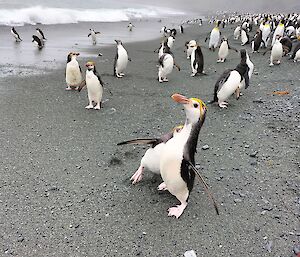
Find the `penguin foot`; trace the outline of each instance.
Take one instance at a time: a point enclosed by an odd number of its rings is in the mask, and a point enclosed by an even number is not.
[[[196,76],[197,73],[193,73],[189,76],[193,77]]]
[[[121,78],[125,75],[121,75],[120,73],[118,74],[117,72],[116,77]]]
[[[101,109],[100,104],[98,104],[93,108],[96,110],[100,110]]]
[[[165,78],[164,77],[163,82],[168,82],[168,80],[169,79]]]
[[[172,207],[168,209],[168,216],[173,217],[171,216],[175,216],[178,219],[182,214],[187,205],[187,203],[180,203],[182,204],[175,206],[177,207]]]
[[[269,66],[274,66],[274,64],[272,63],[270,63]]]
[[[123,73],[119,73],[119,75],[123,77],[125,74]]]
[[[135,184],[142,180],[143,174],[143,169],[144,169],[141,165],[138,169],[133,175],[130,180],[132,181],[132,184]]]
[[[69,86],[66,86],[68,87],[64,89],[68,91],[72,90],[73,89]]]
[[[219,102],[219,107],[222,108],[227,108],[228,107],[228,103],[226,102]]]
[[[88,109],[93,109],[95,107],[91,104],[90,104],[84,108]]]
[[[165,182],[162,182],[158,187],[157,189],[160,191],[166,191],[167,190],[167,186],[166,186]]]
[[[281,62],[279,59],[277,62],[278,66]]]

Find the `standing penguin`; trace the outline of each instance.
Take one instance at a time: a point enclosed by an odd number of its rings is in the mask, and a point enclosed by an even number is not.
[[[173,55],[170,51],[169,53],[164,53],[159,59],[158,76],[158,80],[160,83],[164,82],[168,82],[168,78],[167,77],[173,70],[173,66],[175,66],[180,72],[180,67],[176,64],[175,63]]]
[[[247,54],[245,49],[241,49],[240,54],[241,52],[241,61],[234,70],[230,70],[230,69],[224,71],[222,75],[220,76],[215,85],[214,92],[214,99],[209,103],[218,102],[220,108],[227,108],[228,104],[227,100],[235,91],[237,94],[237,100],[239,97],[239,88],[242,86],[240,85],[244,78],[245,82],[245,87],[247,88],[249,84],[249,73],[248,75],[249,68],[247,64]]]
[[[95,35],[100,34],[102,33],[98,32],[97,32],[93,29],[88,29],[90,30],[90,34],[89,32],[88,37],[92,36],[91,37],[93,45],[96,45],[97,43],[97,36]]]
[[[74,89],[77,90],[82,81],[81,67],[79,65],[77,60],[76,59],[78,55],[79,57],[79,53],[78,53],[70,52],[67,57],[66,74],[66,80],[67,86],[66,90],[70,90]]]
[[[221,33],[219,29],[219,27],[221,23],[220,19],[216,24],[216,25],[213,29],[210,34],[209,45],[209,49],[214,51],[217,47],[219,43],[220,39]],[[208,37],[205,39],[205,43],[207,41]]]
[[[285,30],[284,23],[284,19],[281,19],[278,25],[275,30],[275,31],[273,35],[272,46],[275,44],[276,36],[278,36],[283,37],[284,31]]]
[[[130,22],[128,26],[127,26],[130,32],[132,32],[133,28],[134,27],[136,27]]]
[[[283,54],[283,48],[281,42],[279,40],[280,36],[276,36],[278,37],[275,37],[275,41],[273,47],[272,45],[270,60],[270,66],[273,66],[274,64],[275,63],[279,65],[281,61]],[[262,54],[265,55],[268,50]]]
[[[172,49],[173,46],[175,41],[175,37],[171,35],[171,37],[170,35],[167,39],[167,44],[170,49]]]
[[[223,36],[220,47],[219,48],[218,54],[218,58],[217,62],[219,63],[220,62],[225,62],[226,59],[228,55],[229,51],[229,49],[231,49],[237,52],[239,51],[237,50],[236,49],[229,46],[228,39],[224,37]]]
[[[41,49],[42,49],[44,45],[43,42],[38,36],[34,35],[32,37],[32,42],[34,42],[40,50]]]
[[[48,40],[46,39],[42,30],[38,28],[36,28],[37,33],[39,38],[44,41]]]
[[[86,65],[87,69],[86,72],[86,76],[85,85],[83,82],[81,85],[78,89],[79,93],[80,92],[82,88],[86,85],[88,93],[89,104],[84,108],[89,109],[93,109],[98,110],[102,107],[102,103],[103,87],[104,83],[102,81],[100,76],[96,70],[95,63],[93,62],[87,62]]]
[[[241,26],[237,26],[235,30],[234,31],[234,39],[237,40],[239,39],[241,28]]]
[[[251,61],[249,56],[247,52],[246,50],[246,63],[248,67],[248,81],[247,85],[246,82],[245,75],[242,81],[239,86],[239,87],[236,92],[236,96],[238,100],[239,98],[240,94],[241,95],[240,91],[245,88],[246,89],[247,89],[250,83],[250,80],[252,76],[254,69],[254,65],[252,61]]]
[[[145,139],[136,139],[123,142],[117,144],[117,145],[134,144],[147,144],[151,145],[151,149],[150,147],[145,153],[140,162],[140,165],[137,171],[133,174],[131,178],[132,184],[135,184],[142,180],[144,170],[148,170],[156,174],[160,174],[160,159],[162,151],[165,146],[166,142],[170,140],[173,136],[177,136],[175,135],[180,132],[183,126],[178,126],[173,129],[173,130],[159,138]]]
[[[21,42],[22,40],[17,32],[13,26],[11,29],[11,33],[14,37],[16,41],[17,42]]]
[[[198,171],[195,167],[195,155],[199,134],[202,126],[205,120],[206,112],[206,106],[200,99],[194,98],[189,99],[179,94],[175,94],[171,96],[173,100],[183,105],[184,109],[185,109],[186,119],[184,126],[180,132],[166,143],[161,155],[160,168],[161,175],[164,182],[162,185],[173,195],[180,201],[180,205],[168,209],[168,216],[174,216],[178,218],[181,216],[187,205],[189,196],[192,190],[194,184],[195,174],[199,176],[207,191],[208,187]],[[215,201],[214,204],[218,214],[218,210]]]
[[[191,41],[187,41],[185,44],[186,49],[187,59],[190,59],[190,57],[194,49],[193,50],[193,46],[195,46],[197,44],[195,40],[189,40]]]
[[[182,23],[180,26],[179,24],[179,29],[181,34],[185,33],[184,32],[184,29]]]
[[[250,43],[249,35],[248,34],[246,30],[245,29],[241,29],[240,32],[242,45],[241,43],[242,47],[243,46]]]
[[[192,73],[191,76],[195,76],[197,75],[204,74],[203,67],[204,69],[204,61],[202,51],[200,46],[196,44],[195,45],[191,45],[191,48],[193,48],[193,50],[190,57]]]
[[[123,73],[127,66],[129,58],[128,59],[128,54],[125,48],[123,47],[122,42],[121,40],[115,40],[115,41],[117,44],[117,49],[114,64],[114,75],[119,78],[122,78],[125,74]]]
[[[256,34],[251,44],[253,54],[255,52],[259,52],[259,48],[260,48],[263,41],[262,40],[262,32],[259,28],[256,32]]]
[[[265,47],[267,47],[269,43],[271,30],[270,25],[268,22],[265,22],[262,30],[262,35],[263,47],[267,48]]]

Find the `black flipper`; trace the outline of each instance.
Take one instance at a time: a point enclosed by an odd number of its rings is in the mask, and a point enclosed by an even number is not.
[[[159,61],[158,62],[161,67],[162,65],[162,69],[164,66],[163,65],[163,61],[166,55],[167,54],[163,54],[159,59]]]
[[[114,70],[113,74],[116,75],[116,66],[118,58],[118,50],[117,48],[115,57],[114,62]]]
[[[78,87],[78,92],[80,92],[86,85],[86,81],[84,80],[83,80]]]
[[[219,214],[219,210],[216,202],[211,192],[210,191],[208,186],[204,179],[200,173],[196,168],[190,161],[189,164],[190,167],[195,173],[196,174],[203,185],[205,190],[209,197],[212,201],[217,214],[218,216]]]
[[[245,82],[245,89],[247,89],[249,85],[249,67],[248,67],[244,76]]]
[[[91,36],[91,32],[90,34],[89,32],[88,37]]]
[[[223,73],[219,78],[216,83],[214,89],[214,97],[213,101],[208,102],[211,103],[218,102],[218,98],[217,96],[218,90],[220,86],[220,85],[224,84],[230,75],[231,69],[228,69],[223,72]]]
[[[156,138],[152,138],[154,139],[135,139],[122,142],[118,143],[117,145],[135,144],[150,144],[152,145],[158,142],[160,140]]]

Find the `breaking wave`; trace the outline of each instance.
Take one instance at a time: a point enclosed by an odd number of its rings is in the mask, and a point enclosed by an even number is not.
[[[155,18],[161,18],[170,16],[183,15],[184,13],[180,11],[170,9],[153,7],[137,8],[113,9],[82,9],[50,8],[48,7],[37,6],[33,7],[18,9],[0,9],[0,25],[19,26],[30,24],[34,25],[39,24],[62,24],[84,22],[110,22],[127,21],[136,19]]]

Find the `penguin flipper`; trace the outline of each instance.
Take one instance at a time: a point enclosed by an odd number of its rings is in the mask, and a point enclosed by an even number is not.
[[[86,81],[84,80],[79,84],[78,91],[79,93],[86,85]]]
[[[218,216],[219,214],[219,210],[216,202],[211,192],[210,191],[208,186],[203,177],[194,165],[189,161],[188,162],[190,167],[195,173],[203,185],[205,190],[209,197],[212,201],[217,214]]]
[[[158,144],[156,143],[160,140],[156,138],[151,138],[153,139],[135,139],[122,142],[118,143],[117,145],[135,144],[153,144],[151,145]]]
[[[89,38],[91,35],[91,33],[89,33],[88,36]]]
[[[213,104],[213,102],[217,102],[218,100],[217,93],[220,86],[221,85],[223,85],[226,81],[230,75],[231,69],[226,69],[228,70],[225,70],[221,76],[220,76],[215,85],[214,92],[214,98],[212,102]]]

